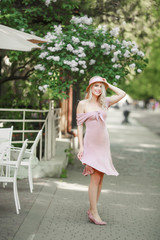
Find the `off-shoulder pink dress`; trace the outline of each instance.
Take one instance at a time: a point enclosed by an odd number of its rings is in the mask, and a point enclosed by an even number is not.
[[[77,115],[77,125],[82,125],[84,122],[86,126],[86,130],[84,138],[84,151],[81,159],[80,160],[84,165],[86,164],[95,169],[108,175],[113,175],[118,176],[119,174],[116,170],[112,162],[112,159],[110,149],[110,144],[108,131],[106,126],[107,110],[102,109],[98,111],[94,111],[78,114]],[[107,109],[109,106],[109,97],[107,97],[106,99],[106,103]],[[85,168],[82,175],[88,175],[88,173]]]

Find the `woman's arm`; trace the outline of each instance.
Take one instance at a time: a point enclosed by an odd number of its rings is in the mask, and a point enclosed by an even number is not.
[[[118,102],[124,97],[125,97],[126,93],[122,90],[119,88],[112,85],[108,83],[109,88],[117,94],[110,97],[109,96],[110,103],[109,101],[109,106],[110,106]]]
[[[80,149],[79,150],[78,155],[77,155],[80,160],[83,154],[83,123],[82,125],[78,125],[77,129],[78,139]],[[84,106],[83,101],[80,101],[77,107],[77,114],[84,113]]]
[[[78,155],[77,155],[80,160],[83,154],[83,125],[79,125],[77,128],[78,138],[79,146],[80,146],[79,150]]]

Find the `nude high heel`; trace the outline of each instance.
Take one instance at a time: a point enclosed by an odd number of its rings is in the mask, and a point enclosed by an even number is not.
[[[107,223],[103,221],[99,222],[94,218],[90,211],[89,210],[88,216],[89,220],[95,224],[98,225],[106,225]]]
[[[89,208],[87,211],[87,215],[89,216],[90,210]]]

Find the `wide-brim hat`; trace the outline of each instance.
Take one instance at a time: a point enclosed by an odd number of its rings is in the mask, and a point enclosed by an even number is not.
[[[89,84],[86,89],[87,93],[89,89],[92,84],[97,83],[103,83],[104,84],[106,89],[109,87],[107,82],[106,79],[99,76],[94,76],[96,77],[92,77],[89,82]]]

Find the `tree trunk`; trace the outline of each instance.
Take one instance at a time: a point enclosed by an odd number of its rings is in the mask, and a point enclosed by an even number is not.
[[[1,78],[1,74],[2,62],[2,56],[0,56],[0,76]],[[1,83],[0,86],[0,95],[1,97],[2,90]]]
[[[73,90],[73,100],[72,105],[73,103],[72,110],[72,128],[75,128],[77,126],[76,119],[76,110],[78,103],[80,99],[80,87],[78,82],[74,85]]]

